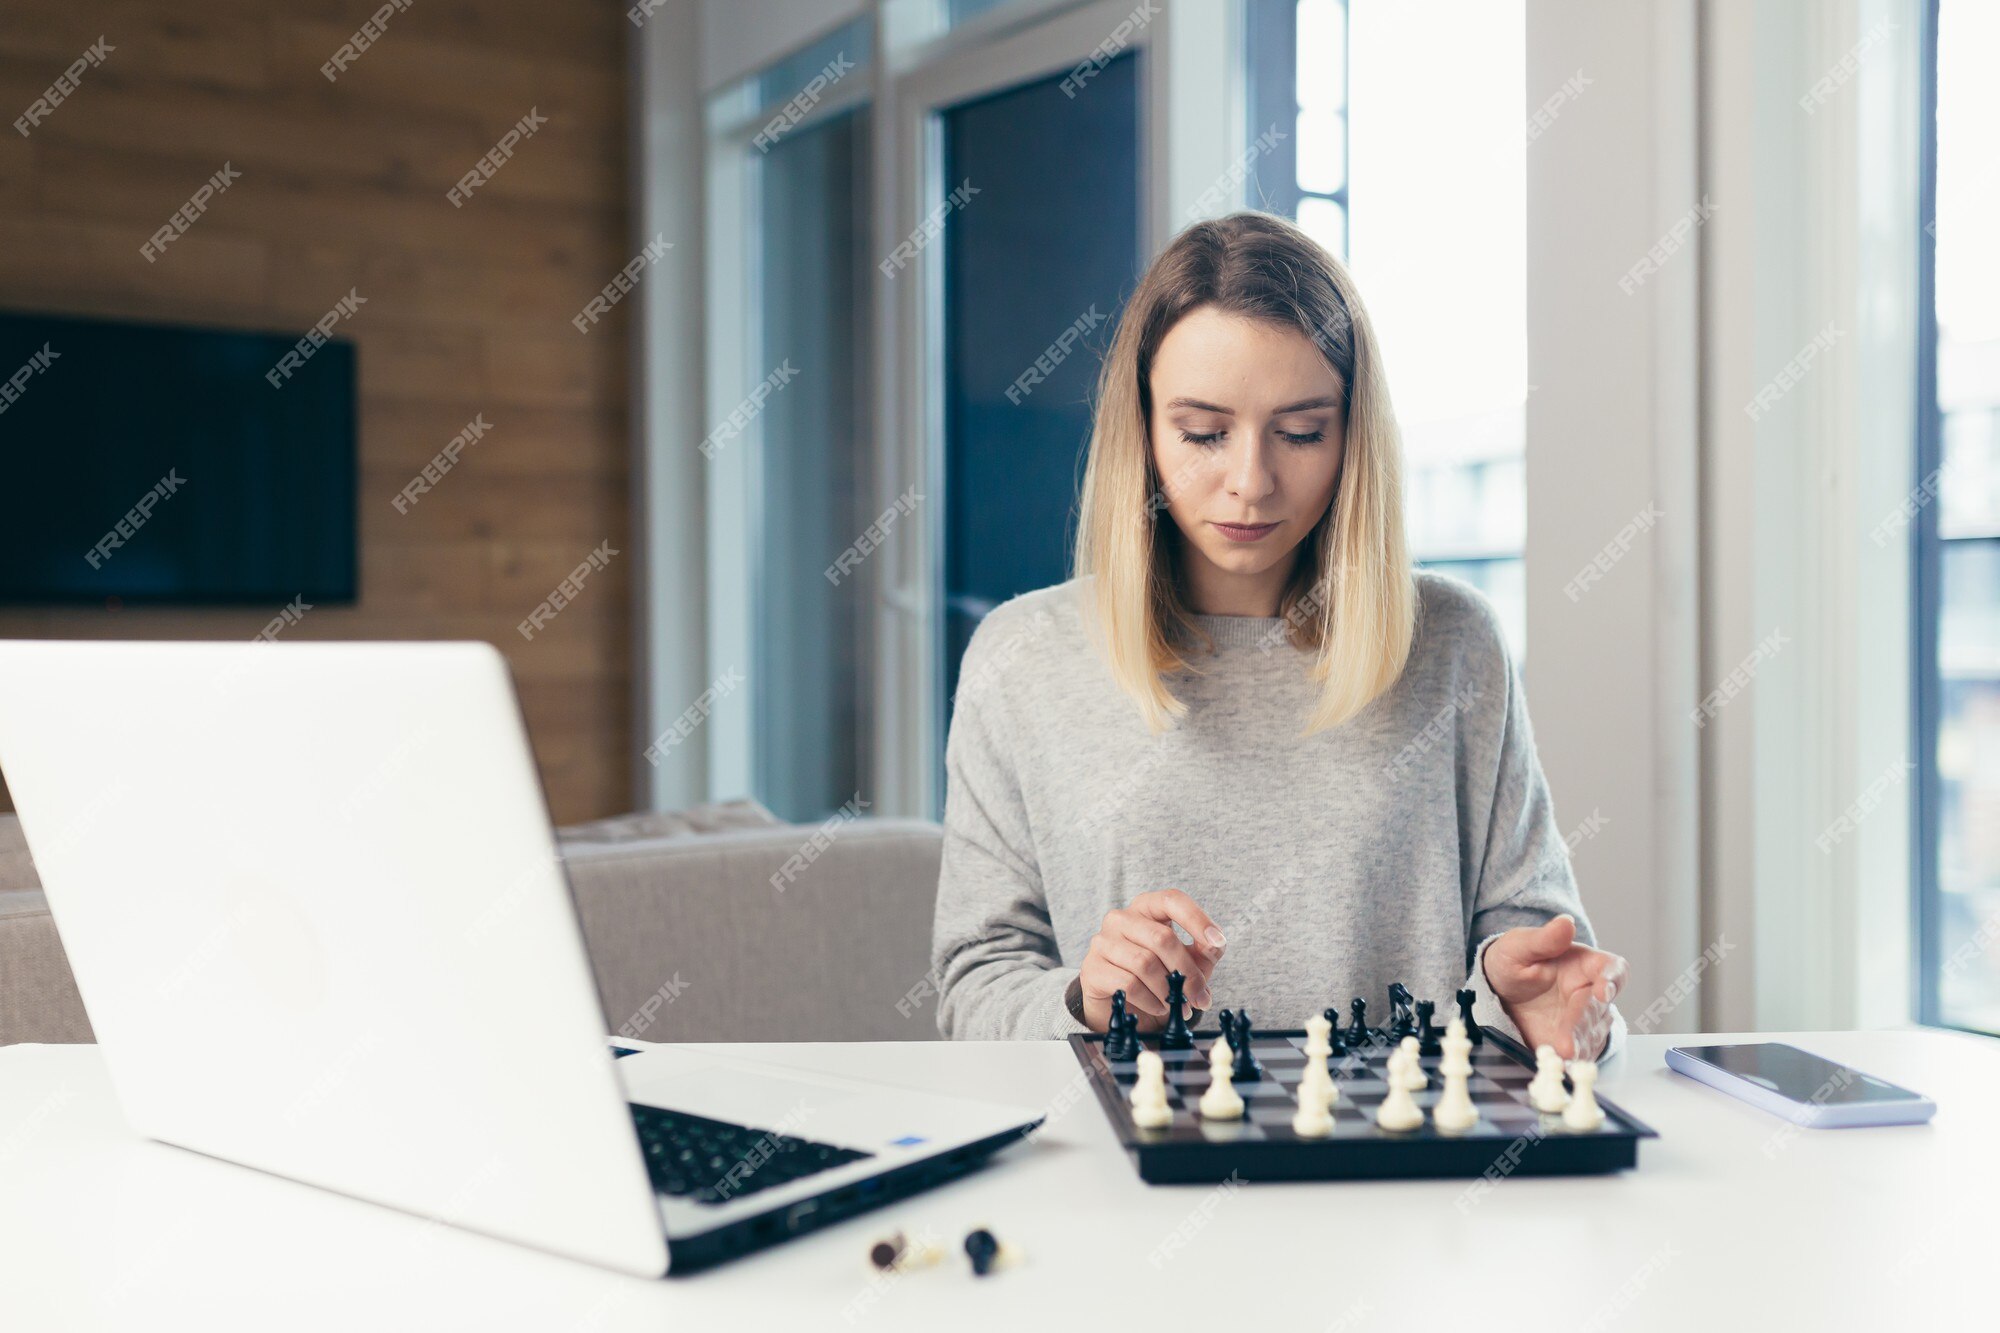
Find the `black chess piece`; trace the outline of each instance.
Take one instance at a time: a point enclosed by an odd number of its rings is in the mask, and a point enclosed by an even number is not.
[[[1253,1028],[1247,1009],[1236,1013],[1231,1043],[1235,1058],[1232,1068],[1232,1082],[1253,1082],[1262,1079],[1264,1072],[1252,1049]]]
[[[1340,1014],[1337,1007],[1329,1007],[1323,1011],[1323,1016],[1329,1024],[1329,1053],[1331,1057],[1341,1057],[1347,1053],[1346,1037],[1340,1026]]]
[[[1366,1001],[1356,996],[1351,1002],[1350,1009],[1352,1020],[1349,1036],[1350,1045],[1356,1048],[1363,1047],[1369,1043],[1371,1034],[1366,1022]]]
[[[1181,971],[1175,970],[1168,973],[1168,996],[1169,1017],[1161,1035],[1161,1050],[1190,1050],[1194,1048],[1194,1039],[1186,1017],[1185,976]]]
[[[1455,996],[1461,1020],[1466,1030],[1466,1035],[1473,1045],[1477,1046],[1483,1044],[1483,1029],[1473,1017],[1472,1011],[1476,996],[1474,990],[1468,988],[1458,990]]]
[[[1442,1054],[1441,1038],[1443,1030],[1434,1023],[1435,1001],[1424,1000],[1416,1003],[1415,1008],[1418,1022],[1419,1054],[1423,1056],[1436,1056]]]
[[[1122,988],[1115,990],[1111,999],[1109,1019],[1106,1030],[1107,1040],[1121,1034],[1123,1018],[1127,1010],[1126,993]]]
[[[1137,1015],[1127,1010],[1124,1003],[1124,991],[1114,991],[1111,1019],[1108,1024],[1103,1050],[1106,1060],[1128,1061],[1135,1060],[1140,1049],[1137,1037]]]
[[[991,1272],[1000,1246],[990,1230],[979,1228],[969,1232],[963,1243],[963,1248],[969,1259],[972,1271],[976,1276],[985,1277]]]
[[[1387,1041],[1392,1045],[1399,1043],[1401,1038],[1414,1034],[1415,1026],[1411,1008],[1412,994],[1401,982],[1394,982],[1388,987],[1390,1018],[1386,1030]]]

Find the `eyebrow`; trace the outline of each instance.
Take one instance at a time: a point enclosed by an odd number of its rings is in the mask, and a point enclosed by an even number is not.
[[[1334,396],[1319,396],[1276,408],[1274,415],[1338,406],[1340,400]],[[1188,408],[1231,416],[1235,415],[1234,409],[1188,397],[1176,397],[1167,404],[1167,409]]]

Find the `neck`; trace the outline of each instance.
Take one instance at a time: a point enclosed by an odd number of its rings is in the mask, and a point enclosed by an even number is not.
[[[1184,550],[1181,565],[1182,585],[1189,608],[1197,614],[1267,618],[1279,615],[1284,591],[1290,580],[1298,556],[1296,551],[1287,559],[1267,570],[1254,574],[1236,574],[1218,568],[1197,554],[1190,560]]]

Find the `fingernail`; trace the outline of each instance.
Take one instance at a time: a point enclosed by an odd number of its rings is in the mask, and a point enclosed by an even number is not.
[[[1204,938],[1211,948],[1220,949],[1224,947],[1226,942],[1223,934],[1219,928],[1212,925],[1206,929]]]

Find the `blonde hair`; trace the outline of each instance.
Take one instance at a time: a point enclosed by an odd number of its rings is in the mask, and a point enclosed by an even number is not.
[[[1185,228],[1158,256],[1129,300],[1100,374],[1075,552],[1075,573],[1094,580],[1094,633],[1116,683],[1135,700],[1150,731],[1159,732],[1188,711],[1163,682],[1163,672],[1194,669],[1176,642],[1208,638],[1192,619],[1170,559],[1173,523],[1159,520],[1165,493],[1149,446],[1152,362],[1168,330],[1199,306],[1299,330],[1319,347],[1345,392],[1345,447],[1332,504],[1305,540],[1278,609],[1292,646],[1315,654],[1310,677],[1323,685],[1304,735],[1335,726],[1353,717],[1399,679],[1416,630],[1416,595],[1402,524],[1399,439],[1375,338],[1352,278],[1341,263],[1288,220],[1258,212],[1241,212]]]

